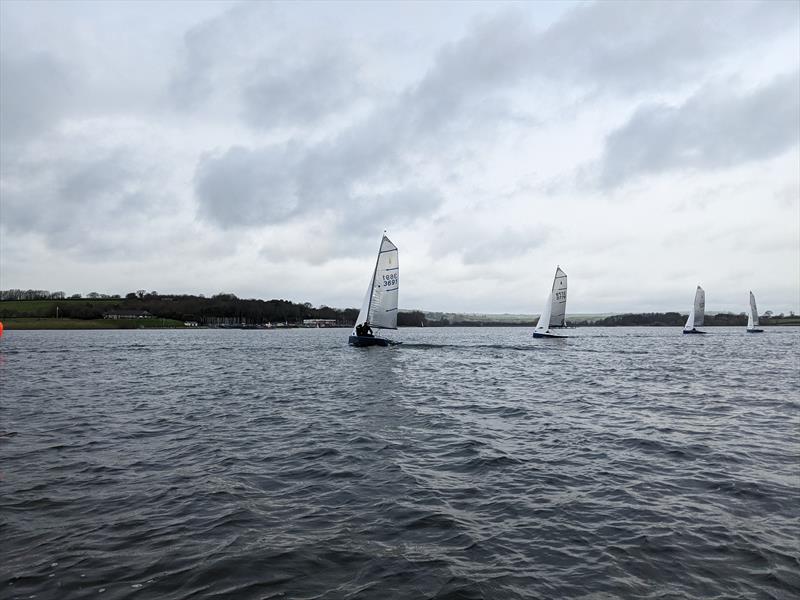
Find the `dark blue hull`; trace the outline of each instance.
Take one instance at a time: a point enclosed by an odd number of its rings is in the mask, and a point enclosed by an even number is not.
[[[747,333],[760,333],[765,331],[762,329],[746,329]]]
[[[705,334],[707,333],[699,330],[693,329],[691,330],[683,330],[683,334]]]
[[[547,333],[540,333],[533,331],[533,338],[560,339],[566,339],[568,336],[559,335]]]
[[[355,336],[351,335],[348,340],[349,344],[357,347],[380,346],[388,346],[393,344],[389,340],[381,338],[369,336]]]

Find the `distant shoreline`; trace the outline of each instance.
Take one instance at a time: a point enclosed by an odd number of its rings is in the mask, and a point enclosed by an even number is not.
[[[315,329],[315,327],[302,326],[298,324],[263,326],[248,325],[244,326],[231,325],[221,326],[188,326],[177,320],[157,318],[135,319],[88,319],[48,318],[12,318],[1,319],[5,330],[108,330],[177,329],[191,330],[224,329],[258,330]],[[498,322],[461,322],[445,324],[435,323],[430,324],[425,328],[439,328],[462,327],[470,328],[487,327],[502,327],[533,328],[536,321],[520,323]],[[637,323],[627,324],[594,324],[582,323],[565,330],[601,327],[639,327],[668,328],[682,327],[682,324]],[[800,318],[791,317],[782,319],[772,318],[770,322],[761,325],[765,327],[781,327],[800,326]],[[744,325],[734,324],[708,324],[703,327],[713,328],[718,327],[739,327]],[[323,329],[350,329],[352,325],[323,326]],[[418,329],[420,326],[402,326],[398,329]]]
[[[355,308],[339,309],[327,306],[314,307],[309,303],[300,303],[282,299],[241,299],[232,294],[221,293],[210,298],[188,295],[166,295],[140,290],[123,298],[93,293],[85,297],[67,297],[61,292],[48,292],[44,290],[0,290],[0,319],[8,329],[122,329],[211,327],[230,328],[282,328],[319,326],[352,328],[360,311]],[[398,312],[397,326],[402,327],[535,327],[539,314],[492,314],[440,312],[402,309]],[[688,316],[678,311],[660,312],[600,314],[567,314],[567,325],[577,327],[616,326],[683,326]],[[714,312],[710,310],[705,313],[705,327],[724,326],[746,326],[746,313]],[[800,325],[800,317],[793,313],[776,315],[767,309],[760,318],[761,325],[768,327],[776,325]]]

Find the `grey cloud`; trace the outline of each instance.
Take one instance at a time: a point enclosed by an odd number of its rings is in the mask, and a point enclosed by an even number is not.
[[[514,260],[542,246],[549,239],[549,232],[542,227],[534,227],[526,231],[516,231],[506,228],[495,235],[474,240],[465,248],[462,254],[462,259],[465,264],[481,264],[503,260]]]
[[[66,65],[46,54],[34,54],[17,57],[5,53],[0,56],[0,131],[3,144],[14,141],[25,142],[54,125],[66,112],[70,104],[73,87],[73,77]]]
[[[272,260],[302,260],[313,265],[321,265],[332,259],[360,256],[373,252],[377,247],[380,232],[387,228],[391,237],[393,231],[405,226],[412,225],[434,213],[441,205],[443,199],[434,191],[410,185],[393,191],[366,195],[352,195],[334,205],[317,205],[298,215],[295,224],[302,226],[302,236],[271,240],[271,229],[267,230],[264,244],[259,252],[262,257]]]
[[[591,87],[610,87],[626,92],[635,92],[645,88],[666,89],[688,78],[713,69],[716,61],[724,57],[732,50],[748,48],[749,43],[765,43],[771,35],[783,33],[791,34],[796,30],[800,15],[789,3],[773,2],[622,2],[594,2],[577,8],[542,34],[536,49],[538,68],[550,78],[565,79]]]
[[[76,163],[68,172],[64,173],[62,182],[58,186],[57,195],[63,204],[68,206],[71,211],[77,206],[96,203],[102,206],[113,205],[123,199],[118,195],[120,191],[125,189],[135,175],[129,165],[129,158],[122,152],[114,152],[106,156],[102,156],[85,163]]]
[[[276,58],[262,59],[249,75],[243,90],[243,116],[248,123],[257,128],[267,129],[284,125],[306,124],[317,121],[333,113],[347,109],[359,97],[363,84],[358,81],[359,63],[347,50],[327,47],[289,65]]]
[[[533,66],[533,47],[537,37],[527,21],[517,11],[504,13],[477,25],[473,31],[457,43],[443,47],[431,69],[415,88],[407,93],[401,104],[415,112],[410,119],[416,131],[429,132],[452,120],[463,111],[486,99],[515,81],[525,70]]]
[[[369,118],[355,124],[330,143],[340,147],[340,156],[350,161],[350,169],[406,168],[406,158],[419,151],[431,151],[440,157],[459,151],[465,144],[486,133],[495,136],[497,123],[517,124],[522,119],[533,125],[539,122],[529,115],[522,115],[507,102],[507,93],[534,82],[567,82],[591,88],[628,93],[649,89],[673,89],[676,82],[688,80],[699,72],[714,73],[715,63],[750,37],[757,46],[772,34],[796,32],[798,25],[797,11],[767,3],[737,3],[733,5],[715,2],[687,3],[613,3],[601,2],[575,8],[546,31],[536,32],[522,10],[506,11],[480,22],[458,42],[443,47],[425,77],[392,100],[379,107]]]
[[[672,90],[675,85],[703,73],[714,74],[717,62],[734,50],[767,42],[774,35],[796,35],[800,14],[795,3],[661,2],[598,2],[576,7],[548,29],[541,32],[534,30],[523,10],[507,11],[481,22],[463,39],[442,49],[431,69],[416,87],[407,93],[402,104],[413,113],[409,121],[419,134],[435,133],[461,116],[474,114],[476,108],[490,102],[503,106],[503,92],[530,82],[567,82],[592,90],[634,94],[650,89]]]
[[[536,31],[525,9],[506,10],[478,22],[462,39],[441,49],[425,77],[376,111],[381,121],[394,120],[407,139],[432,138],[451,127],[460,132],[529,117],[511,109],[505,96],[523,84],[565,82],[591,90],[627,93],[656,89],[673,89],[675,85],[703,73],[713,74],[719,60],[735,50],[765,42],[770,36],[796,32],[799,12],[790,3],[656,2],[601,2],[577,6],[548,29]],[[300,47],[288,32],[281,30],[278,13],[269,6],[244,3],[186,33],[183,58],[170,87],[179,106],[196,106],[216,94],[230,94],[238,99],[240,112],[246,123],[258,129],[282,126],[304,127],[325,116],[346,110],[354,101],[375,99],[360,77],[360,61],[346,44],[329,42]]]
[[[544,32],[535,31],[523,10],[507,11],[478,23],[462,40],[442,48],[427,74],[415,85],[381,103],[365,118],[341,125],[339,134],[305,149],[291,160],[275,150],[253,150],[253,165],[242,155],[208,161],[199,167],[195,186],[202,214],[224,226],[277,222],[293,217],[299,204],[342,204],[354,184],[368,180],[411,181],[418,155],[436,155],[433,167],[445,171],[463,160],[463,149],[481,135],[497,135],[497,123],[518,123],[521,114],[506,103],[506,95],[523,83],[561,81],[628,92],[645,87],[672,86],[676,80],[706,68],[733,45],[741,44],[755,15],[765,31],[780,31],[792,28],[792,12],[785,20],[773,16],[787,11],[769,4],[677,3],[599,3],[575,8]],[[288,40],[275,38],[275,27],[259,8],[239,7],[187,34],[187,76],[202,88],[214,81],[213,73],[226,64],[235,71],[245,121],[259,129],[282,126],[303,128],[365,97],[358,84],[358,61],[341,46],[327,54],[308,48],[293,48],[291,60],[280,54]],[[267,43],[254,39],[252,20],[264,24]],[[226,193],[225,173],[230,174],[233,194]],[[241,38],[253,40],[254,48],[243,48]],[[709,33],[709,23],[725,23]]]
[[[702,90],[679,106],[651,104],[640,107],[628,122],[608,137],[599,167],[599,183],[609,188],[636,176],[683,168],[719,168],[772,157],[800,143],[800,71],[776,79],[767,85],[748,93],[735,95],[728,86]]]
[[[207,157],[199,163],[195,175],[195,192],[199,202],[200,214],[209,222],[225,228],[283,223],[306,209],[309,201],[298,194],[297,179],[299,156],[289,145],[276,145],[253,151],[239,147],[232,148],[220,156]]]
[[[365,83],[360,78],[361,66],[359,58],[349,45],[331,40],[316,41],[310,44],[301,44],[284,28],[279,9],[268,3],[242,3],[234,6],[222,14],[196,26],[185,34],[179,63],[169,84],[169,93],[174,105],[181,109],[194,109],[212,103],[233,115],[238,115],[248,125],[256,129],[270,129],[285,126],[307,128],[326,116],[348,109],[364,92]]]
[[[327,147],[300,148],[292,144],[270,146],[254,150],[234,148],[221,155],[206,158],[198,165],[195,176],[195,192],[200,206],[200,216],[208,222],[225,228],[258,227],[279,224],[324,213],[340,231],[369,233],[391,224],[405,224],[432,213],[441,205],[442,200],[438,193],[393,177],[392,191],[366,194],[358,191],[364,175],[356,167],[353,171],[334,149]]]
[[[551,229],[541,225],[533,225],[526,227],[507,227],[495,228],[489,224],[478,226],[472,221],[462,221],[452,217],[437,219],[437,229],[443,233],[431,242],[431,254],[436,256],[459,255],[465,265],[483,265],[499,261],[515,261],[518,257],[526,255],[543,246],[551,238]]]
[[[192,109],[197,107],[209,97],[213,91],[212,64],[212,58],[204,52],[187,52],[182,61],[181,67],[174,73],[169,84],[169,95],[175,106],[181,109]],[[191,42],[193,32],[189,32],[186,37],[188,44],[197,45]]]
[[[274,14],[269,3],[237,3],[221,15],[199,24],[188,31],[184,36],[179,62],[172,75],[168,91],[173,102],[179,109],[194,109],[207,102],[216,91],[225,90],[235,83],[245,64],[249,64],[253,52],[268,43],[275,31]]]
[[[396,227],[408,224],[430,215],[436,211],[442,203],[442,199],[436,191],[425,189],[411,184],[400,189],[389,192],[355,196],[345,211],[342,211],[342,229],[367,236],[387,226],[392,226]]]
[[[141,239],[148,230],[150,220],[159,217],[169,210],[153,179],[158,179],[156,167],[142,164],[127,150],[116,150],[82,158],[60,157],[47,161],[22,158],[5,162],[2,192],[3,206],[3,231],[14,236],[41,235],[49,247],[55,250],[95,256],[106,254],[125,255],[132,245],[127,242]]]

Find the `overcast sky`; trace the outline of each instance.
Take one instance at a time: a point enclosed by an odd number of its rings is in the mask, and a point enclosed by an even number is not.
[[[241,297],[282,298],[340,307],[359,307],[384,228],[401,252],[401,307],[443,311],[539,313],[558,263],[569,276],[568,313],[689,310],[697,283],[706,289],[708,310],[744,311],[752,289],[762,310],[800,312],[800,2],[421,3],[0,2],[0,287],[115,293],[145,288],[163,293],[234,293]]]

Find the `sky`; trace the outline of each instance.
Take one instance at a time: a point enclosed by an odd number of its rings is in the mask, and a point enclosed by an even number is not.
[[[400,308],[436,311],[531,314],[541,311],[557,264],[569,275],[568,313],[688,311],[699,283],[706,291],[707,310],[744,312],[752,289],[761,311],[800,312],[800,2],[302,2],[5,2],[0,3],[0,287],[126,294],[139,288],[166,293],[233,293],[242,298],[278,298],[344,308],[360,306],[384,229],[401,252]]]

